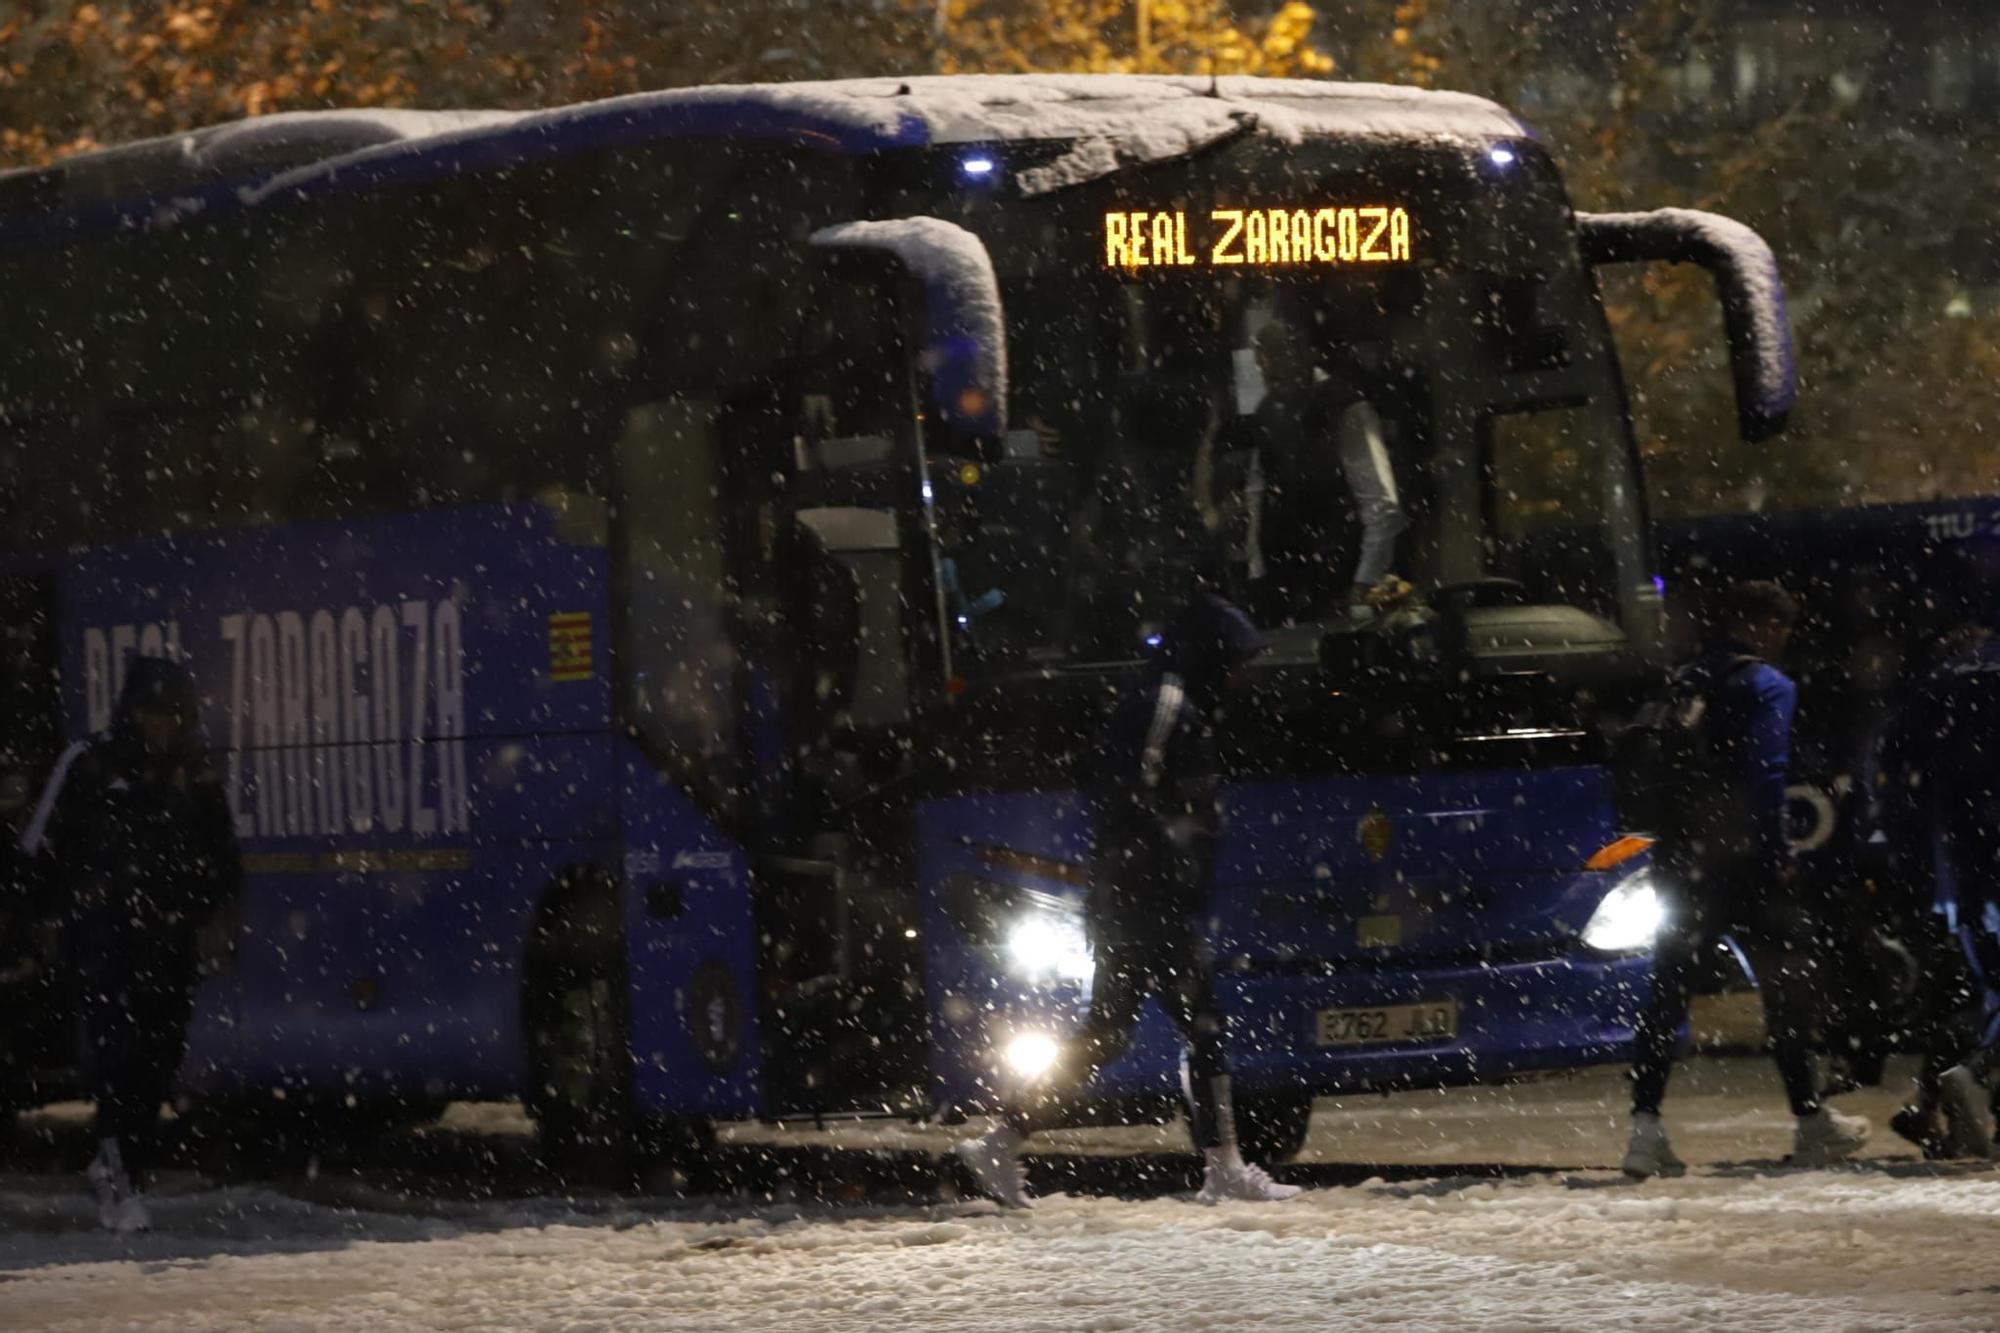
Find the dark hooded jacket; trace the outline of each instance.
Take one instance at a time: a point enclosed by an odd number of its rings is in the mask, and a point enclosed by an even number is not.
[[[195,936],[235,895],[240,885],[240,864],[231,817],[221,787],[199,747],[195,725],[197,699],[192,678],[182,666],[159,658],[135,658],[129,666],[112,727],[64,753],[23,839],[23,848],[54,881],[56,900],[66,904],[65,952],[80,974],[128,988],[136,984],[185,985],[195,971]],[[137,706],[176,711],[186,720],[180,745],[166,753],[149,750],[131,716]]]
[[[1259,449],[1264,485],[1259,541],[1264,558],[1280,580],[1294,580],[1323,571],[1340,580],[1343,595],[1347,571],[1354,570],[1362,530],[1353,495],[1341,470],[1336,438],[1342,414],[1350,405],[1364,400],[1342,380],[1317,384],[1302,392],[1271,392],[1261,401],[1247,426],[1249,441]]]
[[[1940,900],[2000,901],[2000,634],[1943,661],[1912,689],[1890,731],[1881,767],[1888,776],[1891,823],[1900,852],[1920,865],[1942,850],[1949,858],[1937,885]]]

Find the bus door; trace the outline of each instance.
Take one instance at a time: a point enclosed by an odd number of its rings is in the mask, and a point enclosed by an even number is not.
[[[61,749],[60,701],[57,685],[52,579],[31,575],[0,575],[0,840],[0,977],[0,1109],[12,1102],[30,1100],[40,1078],[74,1065],[74,1030],[61,1002],[66,989],[58,983],[58,904],[31,875],[17,844]]]
[[[935,218],[835,226],[813,237],[820,254],[786,406],[793,432],[789,486],[777,516],[776,557],[787,666],[779,689],[788,767],[784,817],[764,840],[757,876],[765,980],[761,1015],[770,1106],[817,1111],[919,1105],[929,1078],[909,794],[920,755],[918,719],[947,695],[952,669],[947,602],[938,562],[931,470],[933,456],[974,452],[999,438],[1000,365],[997,286],[983,246],[965,230]]]

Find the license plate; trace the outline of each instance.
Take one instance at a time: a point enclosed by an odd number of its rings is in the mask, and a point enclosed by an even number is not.
[[[1455,1037],[1457,1033],[1458,1006],[1455,999],[1399,1005],[1328,1009],[1317,1012],[1316,1031],[1317,1043],[1323,1047],[1384,1043],[1429,1041]]]

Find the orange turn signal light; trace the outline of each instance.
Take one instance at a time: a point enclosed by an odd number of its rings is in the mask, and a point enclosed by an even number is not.
[[[1654,843],[1653,839],[1635,835],[1626,835],[1619,838],[1601,848],[1586,861],[1584,868],[1589,871],[1603,871],[1612,869],[1648,851]]]

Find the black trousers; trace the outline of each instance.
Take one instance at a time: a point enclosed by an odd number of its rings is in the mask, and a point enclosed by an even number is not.
[[[1979,1035],[1980,987],[1970,971],[1959,938],[1949,930],[1943,916],[1925,911],[1908,931],[1920,968],[1909,1027],[1910,1043],[1924,1053],[1916,1081],[1916,1105],[1926,1113],[1935,1109],[1939,1100],[1939,1082],[1943,1074],[1976,1047]]]
[[[137,1183],[156,1160],[160,1105],[171,1095],[186,1049],[197,980],[191,967],[183,979],[174,969],[133,973],[124,977],[101,975],[88,982],[83,1002],[84,1028],[99,1137],[116,1137],[128,1175]]]
[[[1769,1045],[1794,1115],[1809,1115],[1820,1108],[1810,1041],[1815,1002],[1815,965],[1803,916],[1790,902],[1770,897],[1744,875],[1710,877],[1718,896],[1713,904],[1670,903],[1668,920],[1656,940],[1652,992],[1636,1031],[1633,1112],[1657,1114],[1672,1070],[1679,1029],[1689,1014],[1689,990],[1699,949],[1728,935],[1748,958],[1756,976],[1765,1014]]]
[[[1099,855],[1089,917],[1094,969],[1090,1006],[1084,1024],[1034,1100],[1010,1111],[1006,1121],[1023,1134],[1065,1123],[1076,1110],[1079,1087],[1127,1052],[1146,999],[1156,998],[1180,1032],[1189,1052],[1188,1108],[1191,1137],[1198,1149],[1220,1147],[1223,1137],[1218,1082],[1226,1073],[1224,1020],[1215,1001],[1212,964],[1195,916],[1205,901],[1214,846],[1214,827],[1182,828],[1174,839],[1150,818],[1120,819],[1113,815],[1103,832],[1111,851]]]

